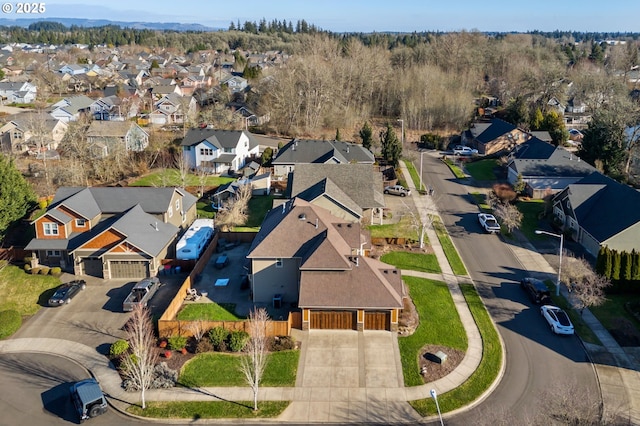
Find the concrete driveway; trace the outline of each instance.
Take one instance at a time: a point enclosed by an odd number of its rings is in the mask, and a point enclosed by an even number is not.
[[[131,314],[122,311],[122,303],[138,280],[105,280],[88,276],[79,277],[66,275],[61,278],[65,282],[80,278],[84,279],[87,283],[86,289],[79,293],[69,304],[58,307],[43,307],[33,316],[27,320],[15,335],[16,338],[39,337],[64,339],[81,343],[95,348],[101,353],[106,354],[110,344],[116,340],[124,337],[123,327]],[[158,315],[162,313],[175,294],[185,275],[161,276],[160,278],[163,284],[152,300],[150,306],[152,315]]]

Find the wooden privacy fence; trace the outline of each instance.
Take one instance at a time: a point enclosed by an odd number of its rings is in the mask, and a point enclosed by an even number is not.
[[[165,321],[164,316],[158,322],[158,331],[160,337],[183,336],[189,337],[193,336],[195,327],[199,327],[204,330],[209,330],[216,327],[222,327],[227,330],[232,331],[243,331],[248,332],[249,324],[248,320],[232,321],[194,321],[178,320],[174,319]],[[267,336],[289,336],[291,332],[292,324],[294,320],[294,313],[289,313],[288,319],[281,321],[270,320],[267,329]]]

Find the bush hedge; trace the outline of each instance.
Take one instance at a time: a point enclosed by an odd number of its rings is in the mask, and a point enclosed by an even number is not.
[[[169,348],[173,350],[180,350],[186,347],[187,339],[187,337],[183,336],[172,336],[167,339]]]
[[[22,322],[22,318],[19,312],[14,310],[7,310],[3,311],[0,311],[0,340],[8,337],[15,333],[21,326]]]
[[[114,342],[110,347],[109,354],[111,358],[114,358],[119,357],[123,354],[128,351],[129,347],[129,343],[125,340],[120,339]]]

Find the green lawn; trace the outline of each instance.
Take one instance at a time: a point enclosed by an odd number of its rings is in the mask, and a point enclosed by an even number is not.
[[[408,170],[414,184],[415,188],[420,188],[420,190],[424,190],[424,182],[421,189],[420,186],[420,178],[417,170],[412,162],[408,160],[404,160],[406,166]]]
[[[267,212],[272,208],[274,196],[272,195],[265,195],[263,196],[254,196],[250,199],[248,207],[249,211],[247,223],[243,226],[251,228],[255,227],[259,228],[261,225]]]
[[[444,161],[453,173],[457,179],[462,179],[466,178],[466,176],[463,170],[459,167],[453,163],[453,161],[448,158],[446,158],[442,161]]]
[[[494,168],[498,165],[498,161],[495,159],[485,159],[481,160],[467,163],[466,168],[467,171],[474,179],[482,181],[491,180],[497,180],[494,172]]]
[[[235,315],[235,304],[199,303],[191,303],[183,306],[177,316],[178,320],[192,321],[201,319],[211,321],[235,321],[245,319]]]
[[[403,279],[407,286],[411,297],[416,307],[419,316],[420,324],[412,335],[398,338],[401,359],[405,386],[415,386],[425,384],[418,367],[418,357],[422,347],[429,344],[441,345],[464,351],[468,348],[466,334],[459,317],[449,290],[446,283],[414,277],[403,276]]]
[[[127,410],[128,412],[138,416],[152,418],[182,418],[195,420],[200,419],[227,418],[273,418],[278,416],[289,406],[289,401],[258,401],[258,411],[253,411],[253,401],[188,401],[186,402],[147,402],[147,408],[143,411],[139,405],[131,405]],[[215,395],[212,395],[212,399],[215,399]]]
[[[403,216],[398,223],[379,225],[368,225],[367,228],[371,233],[371,238],[403,238],[415,241],[419,241],[418,230],[412,224],[410,216]]]
[[[607,295],[607,300],[603,305],[589,308],[592,313],[596,316],[605,327],[609,330],[616,328],[615,323],[618,318],[624,318],[630,321],[640,331],[640,322],[626,310],[624,306],[626,302],[636,303],[640,303],[640,295],[634,294],[613,294],[611,295]]]
[[[211,203],[207,201],[198,201],[196,206],[197,210],[197,214],[199,218],[203,218],[212,219],[215,217],[215,212],[211,206]]]
[[[245,378],[240,369],[240,355],[225,353],[204,353],[198,355],[184,365],[180,373],[179,384],[188,387],[221,387],[248,386]],[[262,386],[269,387],[290,387],[295,385],[300,350],[291,350],[270,353],[262,381]]]
[[[534,230],[539,229],[539,216],[544,210],[544,200],[519,200],[516,205],[518,209],[524,215],[520,229],[529,240],[539,240],[542,238],[548,238],[543,235],[535,234]]]
[[[163,169],[143,177],[132,183],[128,186],[147,186],[151,187],[174,186],[183,186],[182,179],[180,176],[180,172],[176,169]],[[205,186],[212,187],[216,187],[226,183],[235,181],[236,179],[229,177],[207,176],[205,180]],[[185,181],[186,185],[185,186],[200,186],[200,178],[194,174],[188,174]]]
[[[446,257],[455,275],[467,275],[468,273],[464,265],[443,224],[437,216],[430,216],[437,235]]]
[[[478,367],[468,380],[456,389],[438,396],[438,400],[441,412],[449,412],[467,405],[482,395],[496,379],[502,363],[502,350],[498,334],[488,313],[474,286],[470,284],[462,284],[461,288],[471,312],[478,326],[483,342],[483,350],[482,359]],[[423,416],[433,415],[437,414],[436,406],[432,398],[411,401],[412,406]]]
[[[10,265],[0,271],[0,311],[5,310],[15,310],[24,316],[34,315],[47,301],[61,282],[58,277],[39,275],[30,275],[20,268],[16,266]]]
[[[399,269],[404,269],[432,273],[440,273],[442,272],[435,254],[412,253],[410,252],[395,251],[384,254],[380,259],[381,261],[394,266]]]

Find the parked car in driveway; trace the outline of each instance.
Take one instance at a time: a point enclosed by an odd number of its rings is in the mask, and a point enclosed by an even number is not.
[[[473,149],[469,147],[459,145],[454,148],[453,153],[454,155],[467,156],[477,155],[478,154],[478,150],[477,149]]]
[[[527,294],[533,303],[540,304],[550,304],[551,302],[550,292],[546,286],[541,280],[533,278],[528,277],[521,280],[520,284],[523,289]]]
[[[135,305],[140,304],[145,307],[146,307],[158,290],[161,285],[158,277],[149,277],[142,280],[135,285],[123,303],[123,309],[125,312],[129,312],[133,310]]]
[[[545,305],[540,308],[541,313],[549,325],[552,331],[556,334],[570,335],[574,334],[574,327],[565,311],[558,307],[550,305]]]
[[[495,233],[500,232],[501,228],[498,222],[494,216],[490,214],[484,213],[478,213],[478,219],[480,224],[486,232],[491,233]]]
[[[62,284],[51,297],[48,301],[48,306],[55,307],[70,303],[73,298],[82,290],[86,289],[86,282],[83,280],[75,280],[70,282]]]
[[[384,193],[387,194],[402,196],[402,197],[406,196],[411,195],[411,193],[410,189],[406,188],[401,185],[394,185],[392,186],[388,186],[384,188]]]

